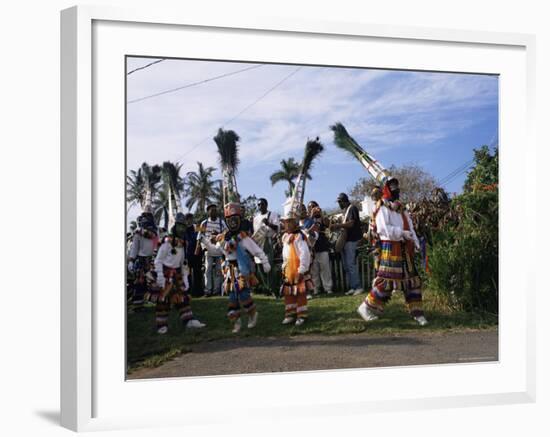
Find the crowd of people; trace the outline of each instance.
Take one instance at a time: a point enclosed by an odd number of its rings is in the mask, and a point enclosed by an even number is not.
[[[250,221],[245,218],[242,204],[235,202],[226,202],[221,215],[216,204],[207,205],[207,219],[195,224],[193,214],[176,213],[174,225],[166,232],[158,229],[151,212],[143,212],[138,219],[138,227],[128,238],[128,298],[130,311],[140,312],[146,302],[154,303],[157,333],[164,334],[168,331],[168,317],[171,310],[177,311],[179,319],[189,329],[206,327],[191,310],[191,296],[227,295],[227,312],[234,334],[242,330],[242,318],[246,315],[248,329],[257,326],[259,316],[252,293],[260,282],[272,291],[274,286],[284,301],[282,324],[300,326],[306,322],[308,315],[308,300],[322,293],[331,294],[335,293],[330,263],[331,242],[327,235],[328,231],[338,235],[337,243],[349,287],[345,294],[356,295],[363,293],[357,265],[357,245],[365,237],[375,250],[375,277],[366,297],[356,311],[367,323],[378,318],[395,290],[403,291],[411,315],[421,326],[427,323],[422,310],[422,296],[420,279],[414,263],[414,252],[420,247],[407,209],[399,201],[399,183],[394,177],[372,195],[377,203],[370,217],[368,233],[363,232],[359,211],[344,192],[335,199],[342,211],[340,223],[330,222],[315,200],[287,211],[281,217],[269,208],[265,197],[257,201],[257,213]],[[283,261],[274,268],[279,258]]]

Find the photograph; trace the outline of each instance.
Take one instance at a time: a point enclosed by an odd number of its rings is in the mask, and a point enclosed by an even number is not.
[[[400,70],[347,65],[308,65],[210,59],[188,59],[127,55],[125,77],[126,205],[125,266],[126,288],[119,297],[126,300],[126,378],[132,380],[407,366],[498,362],[499,350],[499,75],[467,72]]]

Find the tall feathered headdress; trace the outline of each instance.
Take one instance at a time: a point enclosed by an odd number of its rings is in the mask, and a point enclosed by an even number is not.
[[[238,152],[239,147],[237,143],[240,139],[236,132],[229,130],[223,130],[221,127],[213,139],[217,146],[218,150],[220,163],[222,171],[223,185],[223,201],[225,205],[231,202],[240,202],[240,197],[237,188],[236,177],[237,167],[239,163]]]
[[[384,186],[387,181],[391,179],[391,176],[388,170],[386,169],[360,146],[348,133],[342,123],[338,122],[329,128],[334,132],[334,143],[340,148],[346,151],[359,160],[369,173],[376,181],[380,186]]]
[[[296,180],[295,186],[291,196],[283,205],[285,217],[290,217],[290,215],[298,216],[298,208],[304,202],[306,180],[310,178],[309,173],[315,159],[321,154],[324,148],[318,137],[314,140],[308,140],[305,146],[304,155],[301,165],[299,174]]]

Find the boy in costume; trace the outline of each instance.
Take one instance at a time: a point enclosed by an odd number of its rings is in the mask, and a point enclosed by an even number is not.
[[[134,277],[132,286],[133,290],[132,302],[133,306],[133,311],[139,311],[143,309],[144,299],[148,287],[147,282],[148,273],[151,270],[153,257],[159,242],[156,226],[152,214],[144,212],[138,219],[139,227],[134,233],[132,240],[128,257],[128,270]]]
[[[158,289],[148,293],[147,298],[152,302],[156,303],[156,318],[157,332],[164,335],[168,330],[168,317],[172,306],[178,311],[180,320],[186,328],[202,328],[206,325],[197,320],[191,311],[188,278],[188,269],[185,257],[185,232],[187,227],[183,213],[177,213],[175,224],[159,249],[154,263],[156,272]]]
[[[201,242],[210,250],[216,249],[222,252],[224,259],[222,266],[224,276],[222,286],[224,292],[228,293],[229,298],[227,316],[233,324],[233,333],[238,333],[241,329],[241,307],[245,310],[248,316],[248,328],[252,329],[257,325],[258,313],[251,294],[251,289],[259,283],[254,273],[254,263],[251,256],[259,260],[263,266],[263,271],[267,273],[271,270],[271,266],[265,253],[247,233],[242,230],[242,206],[236,202],[230,202],[224,206],[224,215],[228,230],[217,236],[217,241],[214,246],[203,234]]]
[[[373,233],[377,236],[380,246],[380,256],[372,288],[365,299],[357,310],[360,316],[367,322],[376,319],[383,312],[385,304],[390,300],[393,290],[399,290],[403,291],[408,308],[412,317],[422,326],[427,324],[422,307],[421,281],[414,262],[415,249],[419,251],[420,247],[410,215],[403,204],[399,200],[400,193],[398,180],[391,177],[384,184],[382,191],[382,197],[377,203],[372,219]]]
[[[311,293],[314,288],[309,271],[311,259],[310,250],[305,233],[300,229],[298,214],[291,209],[284,216],[282,220],[285,228],[285,232],[282,238],[283,244],[283,263],[282,267],[283,277],[283,283],[281,287],[281,292],[284,297],[285,309],[285,316],[282,322],[283,326],[293,323],[297,326],[301,326],[306,321],[307,315],[307,295]]]

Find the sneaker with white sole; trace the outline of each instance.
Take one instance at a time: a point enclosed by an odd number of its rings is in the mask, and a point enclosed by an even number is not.
[[[239,333],[241,329],[242,323],[240,318],[235,321],[234,326],[232,332],[233,333]]]
[[[157,333],[163,335],[161,334],[166,334],[168,332],[168,328],[167,326],[163,326],[159,328],[158,327]]]
[[[367,322],[373,321],[378,319],[378,316],[368,309],[367,305],[365,302],[361,302],[363,303],[357,308],[357,313]]]
[[[202,328],[206,326],[206,324],[200,322],[199,320],[195,319],[190,319],[186,324],[186,328],[189,329],[198,329]]]
[[[250,329],[255,327],[257,323],[258,316],[258,312],[256,311],[253,316],[249,317],[247,327]]]
[[[287,325],[292,323],[294,322],[294,318],[292,317],[285,317],[282,322],[283,325]]]
[[[354,289],[352,295],[355,296],[356,296],[363,293],[365,291],[361,288],[357,288],[359,289]]]
[[[354,289],[352,289],[348,290],[345,294],[345,295],[349,296],[353,295],[355,291]]]
[[[304,324],[305,323],[305,319],[303,318],[297,318],[295,324],[295,326],[300,326]]]
[[[428,322],[424,316],[422,315],[420,316],[414,317],[414,319],[420,326],[424,326],[428,324]]]
[[[333,291],[332,290],[328,290],[327,289],[326,294],[329,295],[333,294]]]

